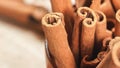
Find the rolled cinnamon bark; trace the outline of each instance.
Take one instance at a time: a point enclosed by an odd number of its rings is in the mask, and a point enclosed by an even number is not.
[[[71,40],[73,28],[74,20],[74,10],[72,6],[72,4],[70,0],[51,0],[51,3],[53,12],[60,12],[64,14],[65,26],[66,30],[68,34],[68,39],[70,47],[71,45]],[[62,4],[62,5],[61,6],[61,4]]]
[[[82,28],[81,41],[81,57],[84,57],[86,55],[92,56],[93,49],[94,45],[94,37],[95,33],[96,21],[92,21],[92,19],[88,18],[86,18],[82,23]]]
[[[0,0],[0,15],[7,17],[11,19],[15,20],[21,24],[26,25],[30,24],[31,25],[34,27],[35,25],[35,28],[39,28],[40,30],[40,24],[39,26],[42,17],[47,13],[48,13],[48,10],[42,7],[40,8],[35,7],[26,5],[21,2],[12,0]]]
[[[92,0],[85,0],[84,3],[79,3],[79,5],[82,4],[82,7],[87,6],[85,7],[90,7]],[[83,1],[84,0],[80,0],[79,2]],[[81,7],[80,5],[78,8]]]
[[[86,54],[86,57],[85,55],[83,59],[82,59],[80,68],[95,68],[98,64],[100,62],[98,58],[97,60],[97,58],[93,60],[89,60],[89,58]]]
[[[102,42],[102,49],[100,50],[105,51],[109,48],[109,44],[112,39],[112,37],[108,37],[104,38],[104,40]]]
[[[92,0],[92,4],[90,6],[91,9],[96,10],[100,10],[101,0]]]
[[[108,37],[112,37],[112,31],[107,30],[107,22],[106,24],[107,20],[106,22],[106,17],[103,12],[99,11],[96,11],[96,13],[98,17],[98,19],[96,25],[95,39],[95,42],[94,53],[95,51],[94,55],[98,55],[96,54],[101,51],[103,46],[102,47],[102,42],[104,38]]]
[[[81,30],[82,28],[81,32],[80,43],[80,51],[81,57],[82,59],[85,55],[92,56],[93,49],[94,45],[94,40],[95,30],[96,26],[97,18],[95,13],[92,9],[84,7],[82,14],[83,12],[86,17],[82,22],[82,23],[81,27],[82,25]],[[89,12],[86,12],[87,11]]]
[[[76,2],[76,6],[77,8],[81,7],[85,4],[86,0],[75,0]]]
[[[73,68],[77,67],[75,65],[75,61],[72,53],[69,47],[69,45],[67,39],[67,34],[65,30],[64,23],[64,19],[62,14],[60,13],[50,13],[46,15],[42,18],[42,26],[46,37],[48,42],[48,47],[51,54],[55,60],[57,67],[58,68]]]
[[[116,18],[117,22],[115,24],[115,30],[114,35],[116,36],[120,36],[120,11],[119,9],[116,13]]]
[[[80,53],[79,55],[80,51],[79,53],[80,49],[79,51],[80,46],[80,42],[81,32],[81,21],[86,17],[88,12],[90,11],[85,9],[87,8],[85,7],[81,7],[79,8],[78,9],[75,17],[75,21],[72,35],[72,44],[71,49],[75,58],[77,63],[79,64],[79,59]],[[85,13],[86,14],[83,13],[84,11]]]
[[[72,39],[72,44],[71,49],[76,59],[76,62],[80,62],[78,59],[81,57],[79,57],[81,48],[80,45],[81,40],[80,42],[81,38],[81,33],[82,25],[82,21],[86,18],[93,18],[94,20],[94,16],[95,14],[94,13],[90,8],[86,7],[80,7],[79,9],[78,7],[77,13],[75,17],[75,22],[73,30]],[[95,18],[96,18],[96,17],[95,16]],[[79,64],[80,63],[78,63],[78,64]]]
[[[118,0],[111,0],[111,1],[113,4],[114,8],[116,11],[120,9],[120,1]]]
[[[111,0],[103,0],[103,2],[100,7],[100,10],[105,14],[107,18],[114,18],[115,16],[114,17],[115,13],[115,12],[111,2]]]
[[[114,44],[112,49],[111,50],[101,62],[97,67],[98,68],[120,68],[120,59],[119,61],[120,53],[120,41],[119,41]]]
[[[120,41],[120,37],[116,37],[109,42],[109,46],[108,47],[110,51],[113,47],[114,45],[114,44]]]
[[[99,52],[97,56],[97,58],[89,60],[90,57],[87,55],[84,57],[83,58],[81,62],[81,66],[79,67],[84,68],[96,68],[96,67],[102,60],[106,55],[108,53],[105,51],[101,51],[103,52]]]
[[[96,11],[96,12],[98,16],[98,22],[96,24],[96,41],[100,42],[101,41],[106,37],[112,37],[112,32],[109,32],[107,29],[107,22],[106,24],[107,20],[106,22],[106,17],[103,12],[99,11]]]

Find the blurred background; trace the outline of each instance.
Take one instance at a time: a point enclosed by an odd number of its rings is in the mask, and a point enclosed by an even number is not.
[[[49,11],[51,11],[50,3],[49,0],[0,0],[0,68],[46,68],[46,62],[45,45],[44,36],[41,30],[40,26],[38,22],[39,19],[35,19],[35,17],[39,18],[40,16],[40,18],[46,13]],[[41,13],[40,14],[40,15],[37,14]],[[35,16],[34,15],[35,13]],[[36,16],[37,15],[39,16]],[[31,22],[32,21],[34,22]]]
[[[46,58],[45,43],[45,39],[42,31],[41,24],[41,18],[47,13],[52,11],[51,7],[50,0],[0,0],[0,68],[46,68]],[[75,3],[74,0],[72,0],[73,5]]]

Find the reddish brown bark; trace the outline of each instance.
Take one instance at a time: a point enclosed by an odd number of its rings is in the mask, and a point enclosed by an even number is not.
[[[55,60],[55,62],[57,66],[57,68],[74,68],[76,67],[75,64],[74,58],[72,53],[69,47],[68,41],[67,38],[67,34],[65,30],[63,16],[61,13],[50,13],[46,15],[42,18],[42,26],[46,37],[48,42],[48,46],[50,53],[53,57]]]

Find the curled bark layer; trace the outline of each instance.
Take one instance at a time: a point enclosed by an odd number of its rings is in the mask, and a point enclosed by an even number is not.
[[[109,50],[109,44],[112,39],[112,37],[106,37],[102,42],[102,49],[100,50],[104,51]]]
[[[120,59],[119,61],[120,53],[120,40],[118,41],[119,42],[114,42],[114,44],[111,46],[113,46],[111,50],[110,51],[106,56],[100,63],[97,67],[98,68],[120,68]],[[120,38],[120,37],[116,37],[119,38],[120,39]],[[113,42],[112,42],[112,43],[113,43]]]
[[[51,0],[51,3],[53,12],[60,12],[64,14],[65,26],[68,36],[69,45],[71,46],[71,40],[73,28],[74,20],[74,10],[72,6],[72,4],[70,0]],[[61,6],[61,4],[62,4],[62,5]]]
[[[111,0],[111,2],[112,2],[114,7],[116,11],[119,9],[120,9],[120,1],[118,0]]]
[[[120,11],[119,9],[116,13],[116,18],[117,22],[115,24],[115,30],[114,35],[116,36],[120,36]]]
[[[108,37],[112,37],[112,31],[107,30],[107,24],[106,17],[103,12],[99,11],[96,11],[97,17],[98,18],[97,21],[96,25],[95,38],[96,41],[95,42],[94,52],[94,56],[98,54],[102,49],[103,45],[102,47],[102,42],[104,38]]]
[[[81,27],[82,31],[81,29],[81,34],[79,38],[80,38],[80,48],[81,60],[85,55],[92,56],[93,49],[94,45],[94,38],[96,26],[97,18],[95,13],[92,9],[85,7],[83,7],[81,11],[82,15],[83,13],[82,18],[84,18],[82,22],[81,23]]]
[[[48,46],[50,53],[53,57],[55,60],[57,67],[58,68],[74,68],[76,67],[75,64],[74,58],[72,53],[69,47],[69,45],[67,39],[67,34],[65,30],[64,23],[64,19],[62,14],[60,13],[52,13],[45,15],[42,19],[42,26],[46,37],[48,42]]]
[[[86,54],[86,56],[84,56],[81,62],[81,64],[80,68],[95,68],[99,63],[100,62],[98,58],[97,60],[97,58],[93,60],[89,60],[90,56],[89,58]]]
[[[81,57],[84,57],[86,55],[92,56],[94,45],[94,38],[96,25],[96,21],[91,21],[93,20],[89,18],[85,18],[87,19],[84,19],[82,23],[82,27],[81,40],[81,45],[80,43],[81,47]]]

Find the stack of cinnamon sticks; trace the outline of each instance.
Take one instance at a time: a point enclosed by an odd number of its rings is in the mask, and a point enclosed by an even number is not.
[[[120,10],[120,6],[118,5],[116,5],[116,3],[120,4],[120,2],[117,0],[76,0],[76,3],[73,8],[73,6],[70,0],[51,0],[51,3],[53,12],[46,14],[42,19],[42,28],[44,32],[47,42],[48,46],[47,65],[48,68],[97,68],[120,68],[120,59],[119,61],[120,55]]]

